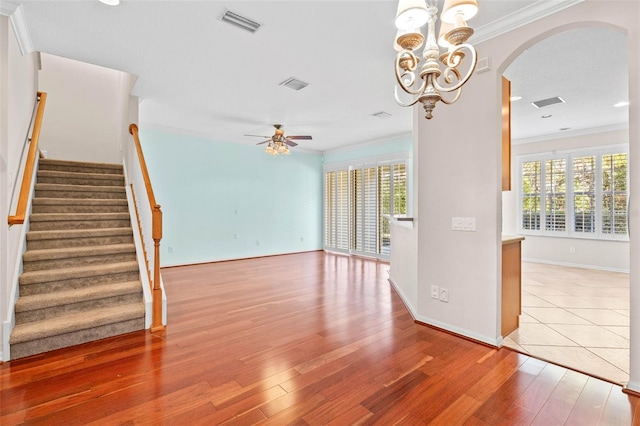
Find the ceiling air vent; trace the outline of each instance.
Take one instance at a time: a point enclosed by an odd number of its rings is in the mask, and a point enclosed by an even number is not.
[[[383,111],[382,111],[370,114],[371,116],[382,119],[391,117],[391,114],[388,113]]]
[[[227,9],[223,15],[222,14],[221,20],[253,33],[257,31],[260,27],[262,25],[250,19],[233,12]]]
[[[541,108],[560,103],[564,103],[565,101],[560,97],[554,97],[546,99],[545,99],[533,102],[531,103],[537,108]]]
[[[286,87],[290,89],[298,91],[308,86],[309,84],[297,79],[293,77],[289,78],[278,85]]]

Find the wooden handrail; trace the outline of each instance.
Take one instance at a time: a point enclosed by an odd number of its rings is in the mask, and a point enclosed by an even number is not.
[[[151,332],[162,330],[166,327],[162,324],[162,291],[160,285],[160,241],[162,237],[162,212],[159,205],[156,202],[141,146],[138,134],[138,128],[136,124],[129,125],[129,131],[133,138],[148,198],[149,204],[152,210],[152,238],[154,241],[154,267],[152,285],[152,300],[153,306]]]
[[[39,101],[30,144],[25,166],[15,215],[8,216],[8,222],[9,226],[24,223],[30,192],[35,163],[38,152],[39,137],[43,118],[47,95],[45,92],[37,92]]]

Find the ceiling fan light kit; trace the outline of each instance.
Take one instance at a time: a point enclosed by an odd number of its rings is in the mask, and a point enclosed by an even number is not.
[[[267,140],[257,143],[257,145],[261,145],[267,143],[267,146],[265,152],[273,156],[285,155],[289,155],[290,151],[289,147],[294,147],[298,145],[296,142],[293,142],[294,139],[299,140],[310,140],[313,138],[307,135],[301,136],[286,136],[281,124],[274,124],[275,131],[273,136],[269,136],[251,135],[245,134],[245,136],[268,138]]]
[[[459,98],[462,86],[467,82],[475,70],[477,62],[477,51],[467,41],[474,31],[466,23],[477,14],[478,5],[476,0],[445,0],[441,17],[441,24],[438,39],[436,39],[436,24],[438,11],[435,0],[399,0],[395,24],[398,31],[393,45],[397,53],[395,63],[395,72],[397,84],[395,88],[395,101],[402,106],[409,107],[419,102],[423,104],[427,119],[431,119],[433,110],[439,101],[451,105]],[[407,103],[400,99],[398,88],[407,94],[410,99]],[[426,23],[427,33],[426,40],[420,29]],[[423,44],[422,59],[414,52],[421,48]],[[442,93],[453,93],[447,98],[443,97]],[[466,68],[466,73],[461,71],[463,63]],[[447,49],[440,55],[440,47]],[[418,64],[422,61],[422,65],[418,70]]]

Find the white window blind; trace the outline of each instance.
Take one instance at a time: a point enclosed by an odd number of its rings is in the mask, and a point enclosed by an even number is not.
[[[571,237],[603,239],[627,239],[628,167],[628,155],[625,148],[618,147],[570,151],[562,153],[539,154],[519,157],[519,231],[525,234],[550,235],[559,235]]]
[[[627,215],[627,153],[619,153],[617,154],[606,154],[602,156],[602,199],[601,203],[602,214],[601,231],[603,234],[616,235],[627,235],[627,225],[626,221]]]
[[[348,170],[325,172],[325,233],[325,247],[334,249],[347,251],[349,248],[349,206]]]
[[[566,159],[553,159],[545,161],[545,229],[549,231],[565,231],[566,227]]]
[[[351,167],[348,172],[341,170],[325,172],[325,248],[340,251],[348,250],[353,253],[381,257],[388,257],[390,245],[390,216],[407,214],[407,167],[405,162]],[[343,183],[343,177],[348,175],[348,183]]]

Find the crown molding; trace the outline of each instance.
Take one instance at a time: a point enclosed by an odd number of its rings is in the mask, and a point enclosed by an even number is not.
[[[24,9],[22,5],[19,5],[9,17],[20,51],[23,56],[34,52],[34,48],[24,13]]]
[[[478,44],[513,30],[531,22],[538,20],[575,5],[584,2],[585,0],[544,1],[540,0],[532,4],[486,25],[474,29],[475,31],[471,41],[475,44]]]
[[[329,149],[322,151],[322,155],[329,154],[334,154],[352,151],[363,148],[368,147],[389,143],[398,142],[404,141],[412,138],[412,131],[404,132],[386,137],[376,139],[344,146]]]
[[[16,1],[8,0],[3,0],[0,4],[0,15],[10,17],[16,10],[20,5],[21,4]]]
[[[584,129],[579,129],[572,131],[567,131],[560,133],[556,133],[512,140],[513,145],[522,145],[524,144],[542,142],[552,140],[563,139],[573,137],[584,136],[593,134],[606,133],[624,130],[627,130],[629,127],[628,123],[623,123]]]

